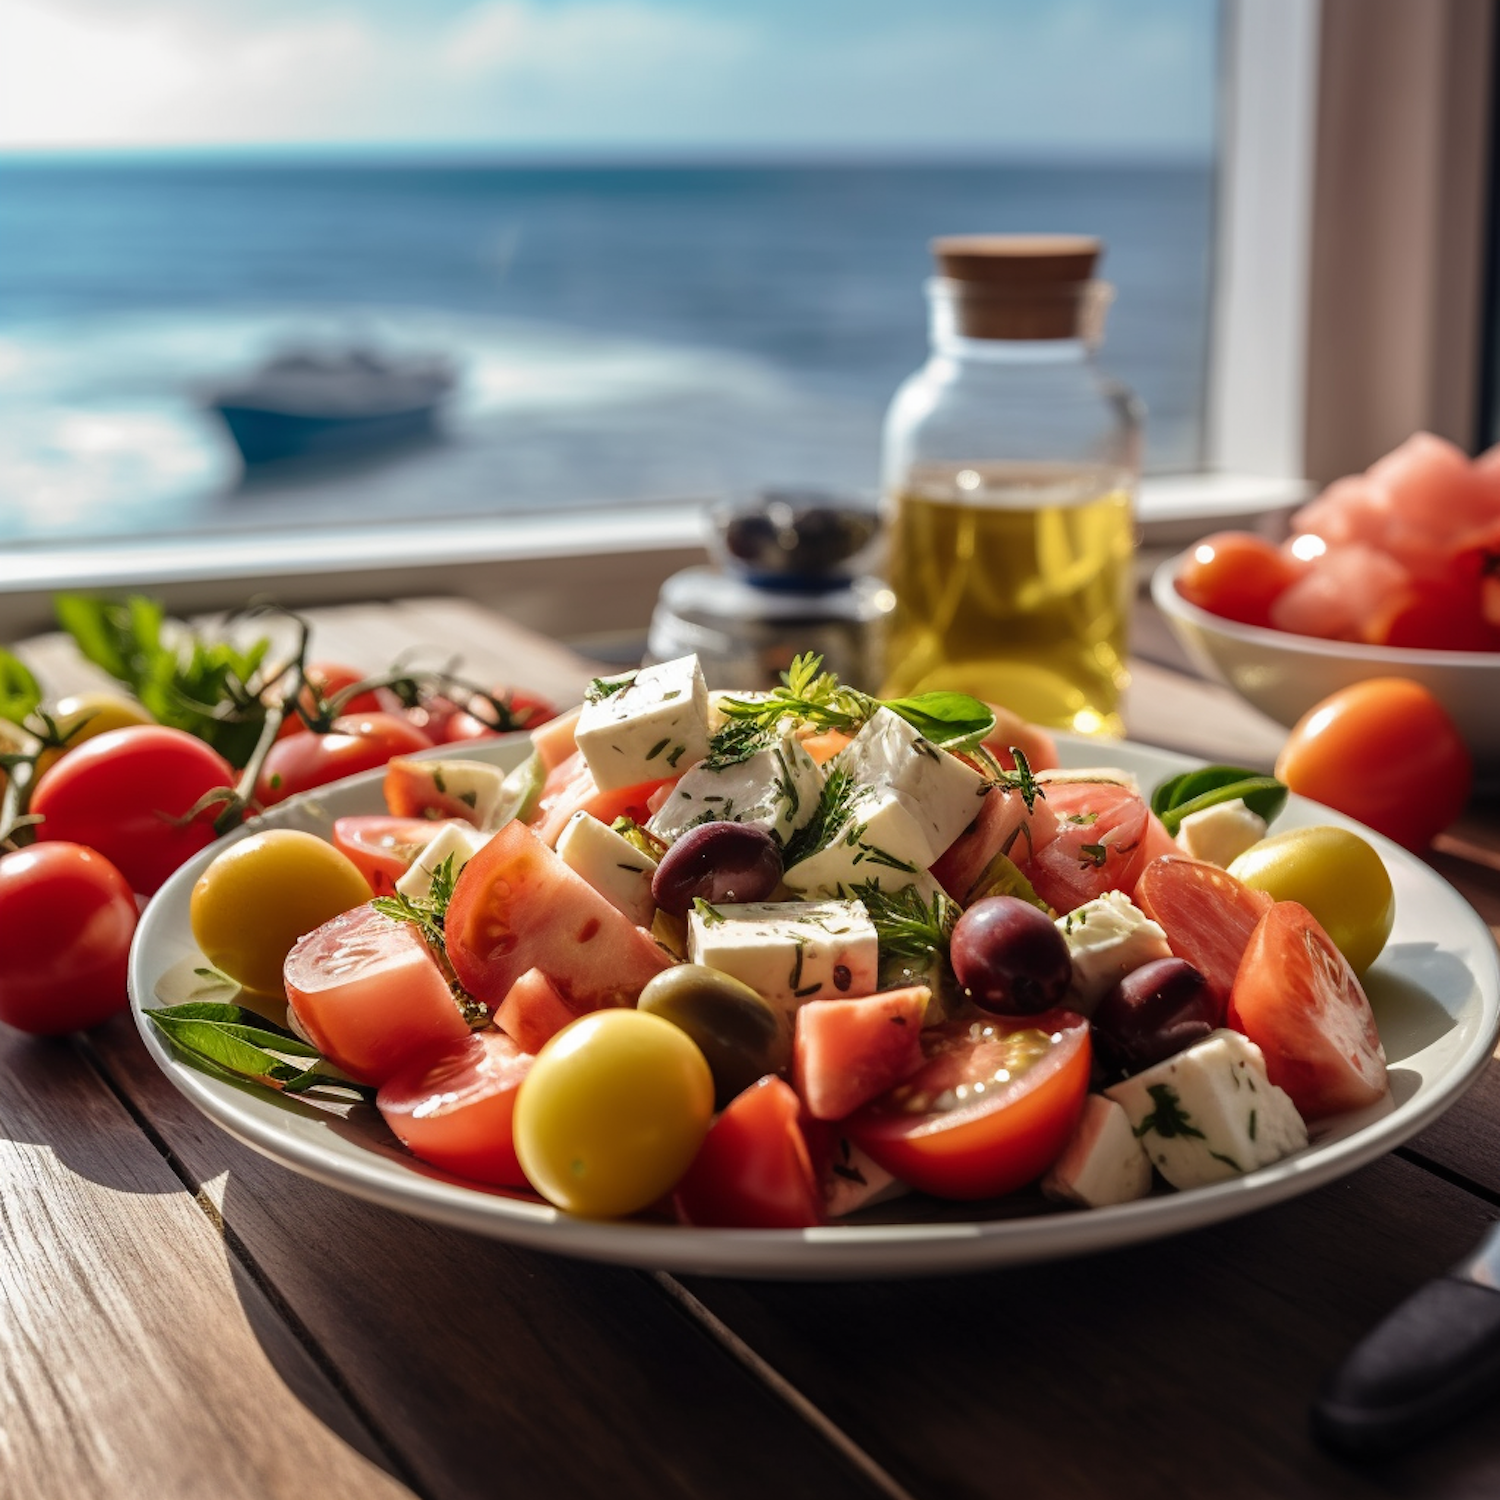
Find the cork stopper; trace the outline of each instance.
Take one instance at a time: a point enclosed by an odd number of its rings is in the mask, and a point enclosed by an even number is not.
[[[1091,337],[1108,290],[1090,278],[1103,247],[1099,238],[1079,235],[975,235],[940,237],[930,245],[953,305],[956,331],[965,337],[1007,339],[1058,339]]]

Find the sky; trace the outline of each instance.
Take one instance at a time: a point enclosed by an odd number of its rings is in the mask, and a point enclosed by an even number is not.
[[[386,148],[529,153],[909,152],[1208,154],[1214,129],[1216,0],[0,0],[0,149]]]

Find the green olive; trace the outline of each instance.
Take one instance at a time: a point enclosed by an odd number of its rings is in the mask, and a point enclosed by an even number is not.
[[[754,989],[734,977],[703,965],[681,964],[657,973],[642,989],[637,1009],[659,1016],[682,1029],[701,1049],[713,1074],[716,1108],[724,1108],[733,1098],[766,1074],[779,1071],[788,1063],[788,1040],[775,1010]]]

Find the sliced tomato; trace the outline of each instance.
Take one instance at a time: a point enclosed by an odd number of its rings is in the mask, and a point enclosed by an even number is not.
[[[816,1226],[822,1221],[821,1193],[806,1140],[799,1123],[800,1104],[790,1085],[769,1074],[737,1096],[713,1123],[693,1162],[673,1193],[674,1207],[683,1223],[703,1227],[796,1229]]]
[[[1088,1089],[1091,1056],[1088,1021],[1073,1012],[1053,1011],[1036,1016],[948,1022],[923,1032],[924,1064],[920,1071],[847,1119],[845,1133],[887,1171],[916,1188],[941,1197],[969,1200],[1007,1194],[1040,1176],[1064,1149],[1077,1124]]]
[[[380,1085],[396,1073],[464,1040],[471,1032],[438,965],[412,925],[386,917],[367,904],[340,915],[299,940],[287,957],[284,972],[289,1005],[307,1036],[323,1055],[359,1082]]]
[[[1228,1024],[1254,1041],[1264,1054],[1270,1081],[1285,1090],[1305,1119],[1312,1120],[1368,1106],[1384,1096],[1387,1086],[1385,1057],[1369,1002],[1350,965],[1308,910],[1294,901],[1276,902],[1258,923],[1248,943],[1229,1002]]]
[[[815,1001],[803,1005],[796,1014],[793,1074],[797,1091],[813,1120],[838,1121],[922,1067],[921,1031],[931,993],[926,986],[914,986],[855,999]]]
[[[622,816],[643,824],[651,817],[650,798],[661,789],[670,787],[677,778],[654,780],[630,787],[606,791],[600,791],[581,753],[576,752],[549,772],[542,793],[535,825],[538,835],[551,848],[576,811],[586,811],[608,826]]]
[[[1061,782],[1045,786],[1045,800],[1057,820],[1057,836],[1018,863],[1038,895],[1061,914],[1110,890],[1131,891],[1145,866],[1149,810],[1139,795],[1127,787],[1108,782],[1088,783]]]
[[[361,870],[375,895],[390,895],[419,853],[444,825],[424,818],[375,814],[348,816],[336,819],[332,831],[332,842]]]
[[[1144,870],[1133,894],[1136,905],[1164,929],[1171,951],[1203,975],[1216,1004],[1220,1021],[1225,1016],[1237,973],[1254,928],[1271,905],[1271,897],[1250,888],[1219,867],[1181,855],[1169,855],[1151,861]]]
[[[436,1057],[400,1071],[380,1086],[375,1103],[390,1129],[416,1157],[454,1175],[497,1186],[526,1186],[526,1179],[515,1154],[512,1127],[516,1095],[535,1058],[521,1050],[510,1037],[494,1029],[471,1034]]]
[[[444,920],[448,956],[464,989],[493,1009],[499,1005],[528,968],[540,968],[575,1012],[634,1004],[646,981],[674,961],[660,946],[575,873],[526,826],[514,820],[503,828],[463,867]]]

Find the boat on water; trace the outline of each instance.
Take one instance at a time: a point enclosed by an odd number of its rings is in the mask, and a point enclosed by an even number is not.
[[[248,467],[301,458],[350,458],[434,436],[438,411],[457,382],[453,364],[440,356],[386,356],[363,348],[335,352],[297,351],[275,356],[245,381],[208,392],[206,404],[223,418]]]

